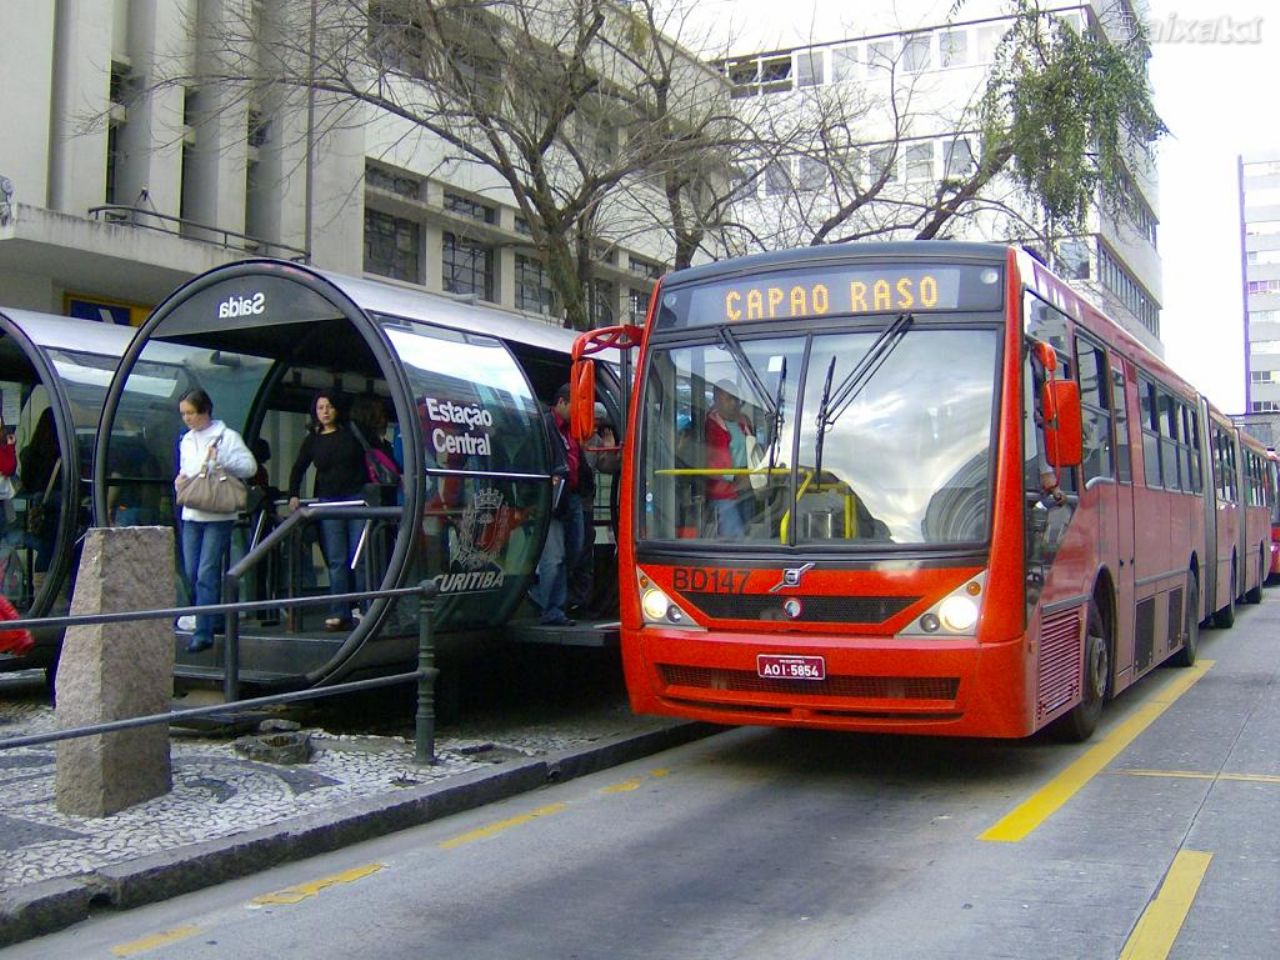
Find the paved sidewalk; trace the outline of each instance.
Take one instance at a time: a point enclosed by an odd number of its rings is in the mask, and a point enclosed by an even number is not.
[[[569,718],[531,724],[490,720],[451,728],[436,740],[437,764],[423,768],[413,763],[413,740],[395,736],[340,735],[308,727],[315,750],[311,763],[280,765],[249,760],[238,753],[231,739],[175,733],[171,738],[173,792],[106,818],[92,819],[59,814],[54,803],[55,745],[0,750],[0,945],[57,930],[86,917],[91,905],[125,907],[166,898],[470,808],[546,784],[621,763],[706,734],[710,728],[634,716],[621,704],[584,711]],[[54,730],[54,714],[41,695],[39,674],[0,674],[0,739]]]

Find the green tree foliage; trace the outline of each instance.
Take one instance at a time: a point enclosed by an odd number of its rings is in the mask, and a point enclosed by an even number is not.
[[[1117,17],[1113,25],[1095,24],[1078,33],[1057,17],[1045,16],[1036,0],[1017,0],[1017,20],[1001,42],[980,110],[986,150],[1042,209],[1047,223],[1068,231],[1081,228],[1091,205],[1100,199],[1109,214],[1122,216],[1131,187],[1131,170],[1167,130],[1154,108],[1146,68],[1149,52],[1142,26],[1130,18]]]

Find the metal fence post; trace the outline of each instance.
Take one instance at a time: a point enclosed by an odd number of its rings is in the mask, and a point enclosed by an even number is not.
[[[239,700],[239,610],[229,610],[225,612],[224,675],[224,699],[228,704]],[[223,586],[223,602],[239,603],[239,579],[229,574],[224,577]]]
[[[435,760],[435,716],[434,687],[439,671],[434,665],[434,644],[432,630],[432,614],[438,586],[435,581],[428,580],[420,583],[419,606],[418,686],[417,709],[415,720],[415,763],[422,765],[434,764]]]

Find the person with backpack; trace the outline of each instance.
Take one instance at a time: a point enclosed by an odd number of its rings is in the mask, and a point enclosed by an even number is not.
[[[570,433],[571,387],[566,383],[558,389],[546,418],[548,433],[553,444],[558,446],[553,452],[555,459],[563,461],[563,479],[537,568],[537,583],[529,595],[540,612],[539,623],[550,626],[572,626],[576,624],[565,612],[569,577],[576,564],[583,542],[583,520],[581,484],[587,474],[580,446]]]
[[[336,391],[320,390],[313,397],[311,410],[312,428],[305,438],[290,473],[288,506],[290,511],[297,509],[302,481],[307,469],[314,466],[313,497],[320,502],[362,500],[367,477],[364,448],[353,432],[343,424],[339,397]],[[353,586],[351,568],[365,523],[364,518],[331,517],[319,520],[322,547],[329,575],[329,593],[334,595],[350,592]],[[335,600],[324,623],[324,629],[331,632],[348,631],[354,626],[350,602]],[[353,582],[356,590],[362,589],[358,572]]]

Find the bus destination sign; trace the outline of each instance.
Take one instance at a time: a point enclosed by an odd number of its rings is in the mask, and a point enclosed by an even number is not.
[[[737,278],[670,292],[664,298],[659,324],[663,327],[695,327],[725,323],[887,313],[998,309],[1002,301],[1001,269],[993,266],[952,265],[928,267],[910,267],[887,265],[833,267],[821,270],[791,270]]]

